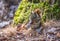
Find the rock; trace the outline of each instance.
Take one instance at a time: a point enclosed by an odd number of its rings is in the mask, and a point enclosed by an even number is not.
[[[14,13],[16,9],[18,6],[19,1],[18,3],[18,1],[20,0],[0,0],[0,20],[2,21],[6,21],[12,19],[13,19]]]
[[[11,21],[4,21],[0,23],[0,28],[3,28],[11,23]]]
[[[1,8],[0,11],[0,19],[1,21],[5,20],[5,16],[6,16],[8,12],[7,11],[9,10],[5,9],[5,5],[3,0],[1,0],[0,5],[1,5],[0,8]],[[7,21],[7,18],[6,19]]]
[[[60,35],[60,29],[59,31],[60,27],[58,26],[54,27],[56,26],[50,26],[52,25],[49,26],[45,29],[47,30],[43,32],[47,35],[46,36],[47,41],[59,41]]]
[[[8,0],[10,1],[6,0],[4,1],[6,2],[10,5],[17,5],[18,4],[18,0]]]
[[[18,3],[19,0],[0,0],[0,28],[1,28],[9,24],[8,20],[9,21],[12,20],[14,16],[15,10],[17,9],[18,5],[19,1]]]
[[[18,5],[12,5],[11,7],[10,5],[10,10],[8,14],[8,17],[11,19],[13,19],[14,15],[15,10],[16,12],[17,6]]]
[[[47,31],[50,33],[50,32],[53,33],[56,31],[56,30],[57,29],[53,27]]]

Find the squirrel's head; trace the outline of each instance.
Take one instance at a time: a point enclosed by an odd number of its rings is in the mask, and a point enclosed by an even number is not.
[[[35,9],[34,12],[35,13],[39,15],[41,14],[41,12],[39,8],[37,9]]]

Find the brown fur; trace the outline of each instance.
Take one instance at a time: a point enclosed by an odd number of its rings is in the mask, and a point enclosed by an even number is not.
[[[41,14],[41,12],[39,8],[38,8],[34,10],[34,14],[35,13],[39,15]]]

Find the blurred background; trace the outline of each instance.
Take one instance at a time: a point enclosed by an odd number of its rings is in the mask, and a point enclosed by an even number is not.
[[[0,28],[4,26],[9,24],[9,23],[13,21],[13,18],[16,10],[21,0],[0,0]]]

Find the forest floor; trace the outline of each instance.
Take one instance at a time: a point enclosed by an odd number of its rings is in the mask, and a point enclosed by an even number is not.
[[[41,33],[39,33],[36,31],[34,31],[30,29],[28,30],[23,27],[20,27],[18,31],[17,28],[18,27],[7,26],[6,28],[0,29],[0,41],[60,41],[60,21],[49,21],[51,22],[46,22],[45,25],[45,29],[44,27]]]

